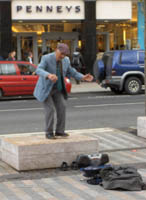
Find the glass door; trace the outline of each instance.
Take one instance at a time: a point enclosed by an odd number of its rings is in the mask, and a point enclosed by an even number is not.
[[[48,53],[53,52],[56,48],[58,43],[66,43],[71,49],[71,40],[50,40],[46,38],[45,37],[44,42],[43,50],[47,51]]]
[[[98,32],[96,33],[97,41],[97,48],[98,52],[102,52],[109,51],[110,47],[110,42],[109,33],[107,32],[100,32],[102,33]]]
[[[33,56],[33,62],[34,64],[38,64],[38,55],[37,38],[37,34],[33,33],[20,33],[22,34],[17,34],[17,60],[20,60],[25,61],[27,57],[29,52],[32,52]]]
[[[71,32],[53,32],[51,33],[43,33],[42,36],[42,52],[46,52],[44,51],[50,52],[54,51],[56,48],[58,43],[61,42],[65,43],[69,46],[70,50],[70,57],[74,51],[77,46],[78,48],[78,42],[79,34],[75,32],[75,33],[73,32],[69,33]]]

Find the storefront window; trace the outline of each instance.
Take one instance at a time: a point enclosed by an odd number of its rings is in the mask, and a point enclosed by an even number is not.
[[[81,43],[80,37],[81,27],[81,23],[69,23],[65,21],[64,22],[56,23],[47,23],[49,24],[43,23],[25,23],[21,22],[17,23],[13,23],[12,28],[13,36],[13,40],[15,40],[16,38],[15,44],[20,47],[17,47],[17,59],[25,60],[26,58],[27,52],[33,52],[35,63],[36,65],[40,60],[42,55],[47,52],[49,53],[55,50],[57,46],[58,42],[63,42],[69,45],[71,52],[70,56],[71,56],[74,50],[78,45],[79,43],[81,47]]]
[[[132,10],[132,20],[116,21],[107,21],[97,22],[96,28],[97,32],[97,52],[103,52],[107,50],[124,49],[133,49],[138,47],[137,30],[137,3],[133,3]]]

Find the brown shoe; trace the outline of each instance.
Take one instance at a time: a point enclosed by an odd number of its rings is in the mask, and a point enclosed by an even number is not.
[[[64,133],[55,133],[55,136],[68,137],[69,135],[70,134]]]

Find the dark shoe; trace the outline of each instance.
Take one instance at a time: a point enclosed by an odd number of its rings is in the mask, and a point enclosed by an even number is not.
[[[80,81],[76,81],[76,84],[80,84]]]
[[[71,164],[71,169],[74,170],[78,170],[79,169],[78,166],[77,162],[75,161],[74,160]]]
[[[49,139],[55,139],[55,137],[53,133],[46,133],[46,138]]]
[[[68,166],[67,162],[62,162],[61,167],[60,165],[60,169],[63,171],[65,171],[69,170],[69,166]]]
[[[68,137],[69,135],[70,134],[64,133],[55,133],[55,136]]]

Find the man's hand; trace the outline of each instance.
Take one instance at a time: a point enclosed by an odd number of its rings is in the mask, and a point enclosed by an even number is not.
[[[88,74],[84,75],[85,76],[81,79],[89,82],[91,82],[93,80],[93,76],[91,74]]]
[[[53,82],[55,83],[58,79],[58,77],[54,74],[50,74],[48,75],[48,79],[49,79]]]

